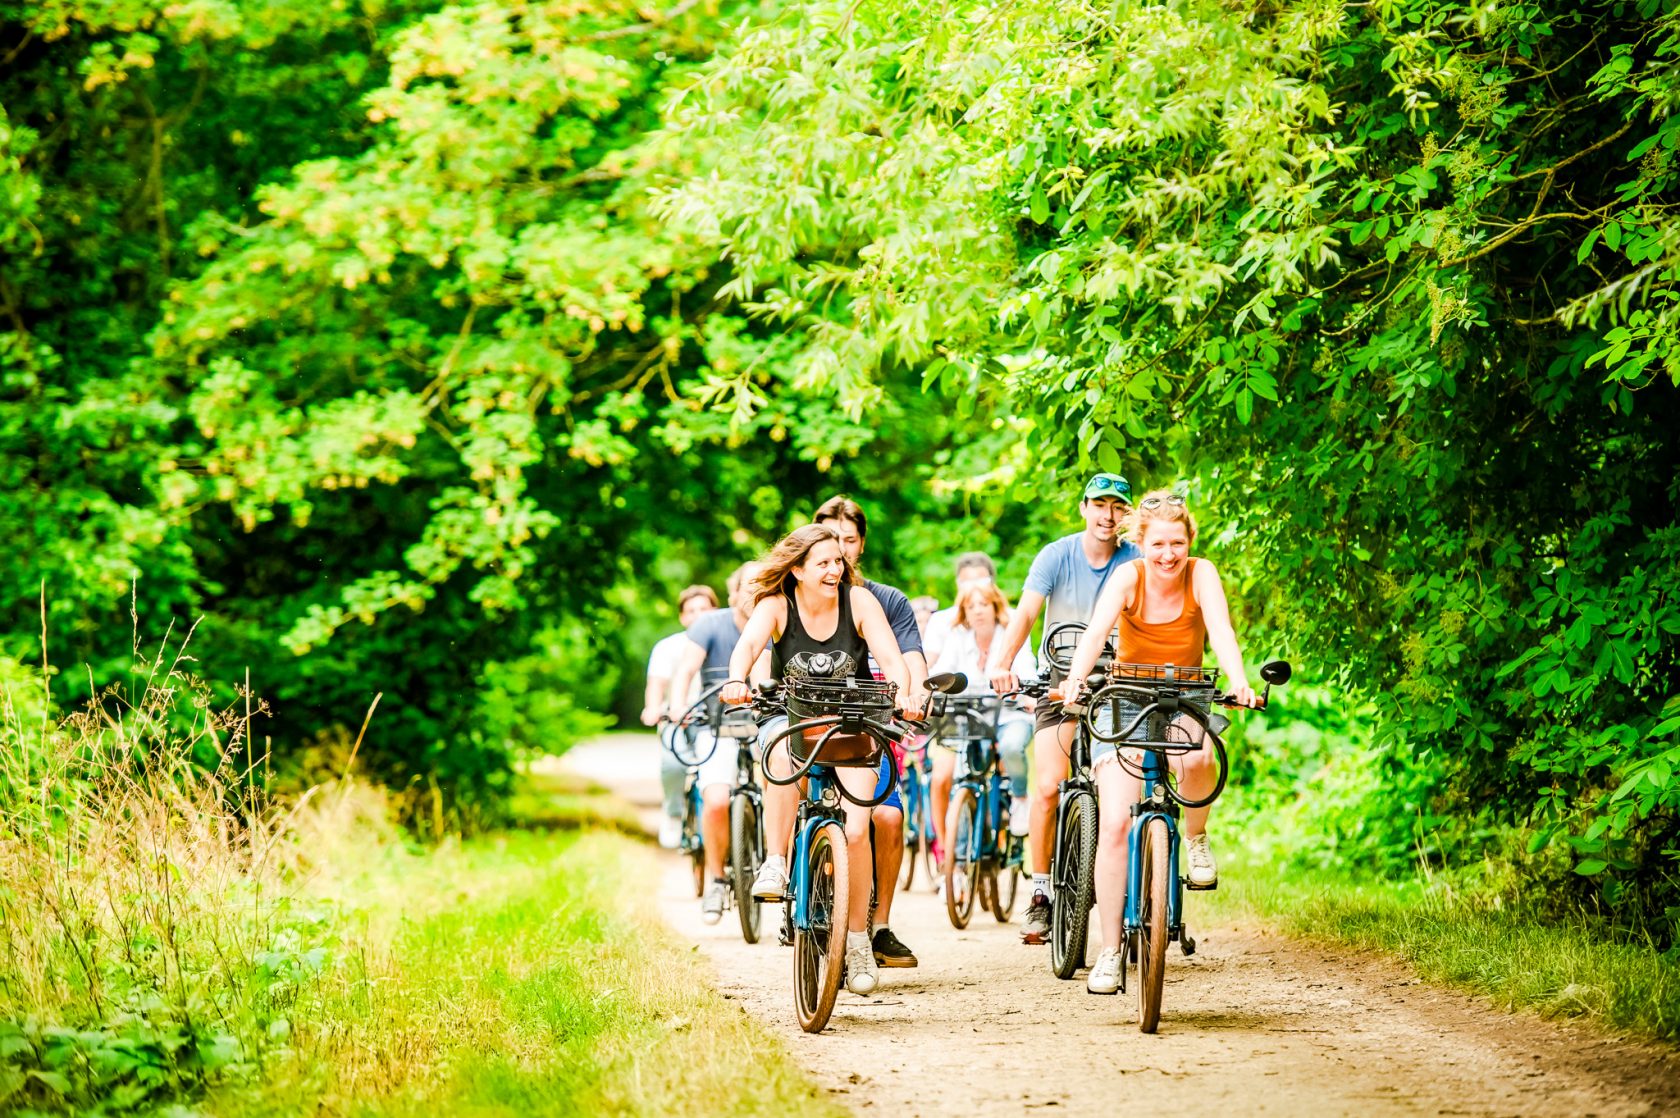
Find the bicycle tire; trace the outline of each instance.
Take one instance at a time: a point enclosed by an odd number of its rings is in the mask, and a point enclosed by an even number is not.
[[[739,794],[732,797],[730,804],[730,865],[733,889],[743,940],[750,945],[759,941],[762,914],[761,903],[751,895],[751,886],[763,857],[763,839],[756,805],[749,795]]]
[[[1014,846],[1020,842],[1019,836],[1008,835],[1005,839],[1001,856],[1002,861],[993,880],[991,892],[991,912],[999,923],[1007,923],[1011,918],[1016,901],[1021,876],[1020,861],[1012,857]]]
[[[696,898],[704,897],[705,885],[704,843],[700,820],[703,808],[695,801],[699,798],[691,793],[686,805],[683,823],[683,845],[690,859],[695,893]]]
[[[1140,1032],[1153,1034],[1157,1030],[1162,1002],[1167,942],[1169,833],[1166,819],[1157,815],[1147,820],[1140,847],[1142,894],[1140,898],[1138,1017]]]
[[[972,856],[980,846],[979,837],[980,818],[978,801],[971,787],[959,787],[954,794],[947,814],[946,827],[950,848],[945,860],[944,873],[946,910],[952,926],[958,930],[966,929],[971,919],[980,885],[980,861]],[[964,887],[957,889],[959,873]]]
[[[920,816],[922,798],[919,772],[910,764],[906,764],[905,771],[907,778],[904,782],[903,794],[904,806],[905,850],[901,865],[899,886],[901,891],[908,892],[916,876],[916,861],[920,846],[926,840]]]
[[[809,927],[794,929],[794,966],[796,1014],[803,1032],[818,1033],[827,1025],[835,1002],[843,973],[849,896],[847,849],[844,830],[839,823],[830,821],[815,829],[806,855],[810,893],[808,900]]]
[[[1070,980],[1084,964],[1089,926],[1089,915],[1094,899],[1094,869],[1098,827],[1096,799],[1090,792],[1080,791],[1070,796],[1063,826],[1058,831],[1052,885],[1055,894],[1052,902],[1051,963],[1053,973],[1060,979]]]

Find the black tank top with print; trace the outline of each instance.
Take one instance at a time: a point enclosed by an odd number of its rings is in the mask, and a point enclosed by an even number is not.
[[[817,640],[807,633],[800,619],[797,602],[792,591],[786,592],[787,618],[783,634],[772,644],[771,673],[775,678],[866,678],[868,646],[853,622],[850,600],[851,587],[843,585],[840,592],[838,624],[833,635],[825,640]]]

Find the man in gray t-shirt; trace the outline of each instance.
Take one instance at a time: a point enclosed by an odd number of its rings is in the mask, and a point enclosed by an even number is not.
[[[697,730],[695,755],[707,758],[700,764],[697,778],[702,798],[701,828],[707,886],[702,897],[702,919],[709,924],[720,920],[729,886],[724,874],[729,835],[728,803],[737,774],[737,754],[733,742],[716,740],[709,725]],[[688,628],[672,684],[684,687],[698,674],[705,687],[727,680],[730,658],[752,610],[752,582],[760,566],[755,562],[741,565],[727,580],[729,599],[727,608],[708,612]],[[686,712],[686,707],[673,703],[670,716],[674,722]]]
[[[1125,477],[1099,472],[1087,482],[1079,505],[1086,529],[1048,544],[1035,558],[1003,639],[993,641],[988,669],[994,691],[1013,691],[1020,685],[1010,665],[1025,643],[1042,610],[1046,615],[1045,633],[1064,622],[1087,622],[1107,579],[1127,561],[1141,556],[1136,546],[1121,539],[1123,518],[1131,511],[1131,488]],[[1026,943],[1045,944],[1049,937],[1051,847],[1059,784],[1067,777],[1075,720],[1063,713],[1059,704],[1039,701],[1034,742],[1034,783],[1032,787],[1027,851],[1033,878],[1022,939]]]

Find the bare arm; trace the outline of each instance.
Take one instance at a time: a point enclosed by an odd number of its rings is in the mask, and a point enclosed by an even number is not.
[[[704,665],[705,649],[691,639],[685,639],[681,656],[671,680],[671,689],[669,718],[675,722],[687,711],[689,690],[692,681]]]
[[[1115,578],[1111,579],[1100,595],[1070,662],[1068,677],[1063,686],[1064,700],[1070,700],[1076,697],[1083,688],[1085,679],[1093,670],[1106,642],[1118,619],[1122,608],[1136,586],[1138,574],[1135,565],[1126,564]]]
[[[652,670],[652,664],[650,660],[650,670],[648,674],[644,696],[644,707],[640,718],[644,725],[651,726],[656,724],[667,702],[668,688],[671,681],[670,676],[656,675]]]
[[[1244,706],[1256,706],[1258,701],[1248,681],[1239,645],[1230,618],[1229,607],[1220,576],[1212,563],[1202,560],[1197,563],[1194,581],[1197,598],[1201,608],[1209,640],[1221,670],[1230,682],[1229,692]]]
[[[746,682],[754,666],[786,622],[786,599],[781,597],[769,597],[758,602],[731,655],[729,667],[729,683],[719,695],[723,702],[735,704],[747,701],[750,696]]]
[[[987,669],[993,689],[1000,694],[1017,690],[1020,683],[1012,669],[1013,661],[1025,643],[1044,606],[1045,596],[1035,591],[1024,589],[1002,638],[994,640],[990,653]]]
[[[854,587],[850,589],[852,611],[855,627],[868,646],[869,651],[888,680],[896,685],[907,715],[917,718],[920,714],[919,697],[912,688],[910,670],[893,634],[884,612],[875,597],[866,588]]]

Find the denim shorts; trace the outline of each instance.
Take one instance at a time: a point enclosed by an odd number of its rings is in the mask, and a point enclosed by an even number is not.
[[[878,778],[874,795],[879,795],[884,785],[892,781],[892,790],[885,800],[873,806],[879,808],[894,808],[903,811],[903,804],[899,784],[892,779],[896,771],[890,751],[883,750],[878,770]],[[790,723],[785,715],[774,716],[760,728],[756,753],[762,763],[765,759],[765,754],[769,745]]]

